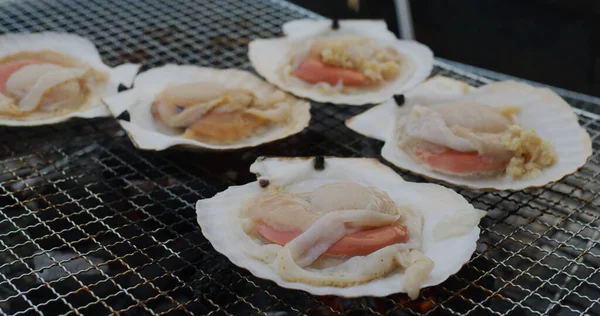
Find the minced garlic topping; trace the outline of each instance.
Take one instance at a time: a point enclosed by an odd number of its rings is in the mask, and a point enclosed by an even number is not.
[[[399,76],[401,68],[400,61],[401,57],[397,50],[392,47],[381,47],[376,41],[365,38],[340,38],[336,39],[329,39],[328,41],[315,43],[313,47],[317,49],[319,55],[323,63],[333,66],[347,68],[357,70],[375,82],[394,79]]]
[[[503,145],[507,150],[514,151],[514,155],[507,166],[506,173],[514,178],[533,178],[540,175],[543,168],[553,165],[556,161],[557,157],[550,143],[541,139],[534,130],[528,130],[524,131],[519,125],[513,125],[502,138]]]
[[[512,106],[508,106],[500,107],[498,109],[502,115],[503,115],[507,118],[512,120],[513,116],[518,115],[520,112],[521,111],[520,106],[516,105]]]
[[[20,113],[13,99],[6,96],[4,94],[0,93],[0,113],[5,114],[18,114]]]

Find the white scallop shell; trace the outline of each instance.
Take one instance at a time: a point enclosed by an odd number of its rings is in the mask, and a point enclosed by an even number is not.
[[[0,59],[22,51],[33,51],[50,50],[70,56],[86,63],[91,67],[99,71],[104,71],[110,73],[110,79],[104,90],[92,96],[89,102],[79,110],[60,115],[49,113],[34,113],[19,119],[12,119],[0,118],[0,125],[13,126],[33,126],[58,123],[74,118],[90,118],[111,116],[109,112],[101,101],[101,97],[117,94],[119,84],[130,86],[140,66],[136,64],[125,64],[112,68],[104,64],[94,44],[89,40],[74,34],[49,32],[39,33],[22,33],[8,34],[0,36]]]
[[[229,88],[241,88],[251,91],[260,98],[277,89],[248,72],[234,69],[217,69],[186,65],[167,65],[146,71],[136,77],[133,88],[102,100],[116,118],[126,110],[129,112],[130,121],[118,120],[136,147],[140,149],[151,150],[162,150],[174,146],[211,150],[230,150],[257,146],[261,144],[285,138],[301,131],[308,126],[310,119],[310,103],[299,99],[295,99],[292,109],[293,122],[282,128],[273,129],[269,132],[234,144],[224,145],[214,145],[181,136],[155,122],[151,112],[151,106],[157,94],[170,84],[178,84],[196,82],[215,82]]]
[[[298,96],[321,102],[352,105],[360,105],[384,102],[392,97],[414,87],[428,77],[433,66],[433,53],[428,47],[417,42],[397,39],[393,33],[388,30],[384,21],[368,21],[348,20],[340,21],[340,28],[334,31],[330,29],[331,21],[327,20],[308,20],[304,19],[289,22],[283,25],[283,30],[286,37],[271,39],[258,39],[249,43],[249,58],[256,71],[268,81],[282,89],[290,92]],[[280,73],[281,66],[287,62],[288,55],[291,51],[293,44],[313,38],[334,35],[359,35],[375,39],[383,44],[395,47],[398,51],[412,59],[415,65],[415,72],[407,81],[399,78],[395,81],[386,84],[376,90],[352,94],[334,93],[326,93],[309,85],[300,85],[282,79]]]
[[[497,82],[478,88],[467,88],[467,84],[450,78],[434,77],[416,88],[406,95],[406,104],[399,109],[393,100],[388,101],[346,121],[347,126],[358,133],[385,141],[382,151],[382,156],[396,166],[430,178],[466,188],[485,190],[506,190],[515,191],[533,187],[540,187],[559,180],[566,176],[575,172],[584,165],[592,153],[591,139],[586,130],[579,125],[577,117],[570,105],[548,88],[538,88],[525,84],[512,81]],[[426,105],[438,101],[465,98],[493,106],[520,105],[519,123],[526,129],[534,129],[543,140],[549,141],[556,152],[558,159],[555,164],[542,170],[542,176],[530,179],[513,179],[509,177],[496,177],[472,178],[448,175],[436,172],[416,162],[398,147],[394,140],[395,123],[399,111],[407,111],[410,106],[416,104]]]
[[[262,179],[275,179],[294,184],[286,187],[293,192],[308,191],[326,183],[345,182],[355,182],[367,186],[374,186],[385,191],[396,203],[409,204],[424,214],[424,220],[422,253],[435,262],[435,267],[421,288],[439,284],[458,271],[470,258],[475,250],[480,231],[479,226],[470,227],[464,235],[439,241],[435,240],[433,233],[434,226],[449,214],[463,210],[473,208],[463,197],[451,190],[435,184],[413,183],[406,182],[391,169],[375,159],[363,158],[325,158],[325,169],[321,171],[314,171],[312,158],[259,158],[249,169]],[[242,229],[237,215],[243,203],[258,194],[264,189],[255,181],[245,185],[233,186],[211,198],[198,201],[196,207],[198,222],[204,235],[216,250],[224,255],[237,266],[247,269],[254,275],[260,278],[272,280],[282,287],[301,290],[317,295],[334,295],[347,297],[370,296],[385,296],[395,293],[404,293],[403,273],[398,269],[382,278],[362,284],[347,287],[315,286],[303,283],[285,281],[266,264],[245,254],[240,242],[235,237]]]

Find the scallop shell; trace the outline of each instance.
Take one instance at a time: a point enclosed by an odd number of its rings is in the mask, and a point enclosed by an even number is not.
[[[466,83],[443,77],[434,77],[416,88],[406,96],[406,104],[399,108],[392,99],[346,121],[347,126],[358,133],[385,141],[382,151],[382,156],[394,165],[423,176],[466,188],[492,191],[503,190],[515,191],[547,185],[575,172],[584,165],[592,153],[591,139],[586,130],[579,125],[578,119],[570,105],[548,88],[538,88],[525,84],[512,81],[497,82],[478,88],[468,87]],[[530,179],[513,179],[507,176],[503,177],[472,178],[448,175],[436,172],[416,162],[396,145],[394,139],[395,119],[400,111],[406,111],[413,104],[427,105],[437,101],[455,99],[464,97],[493,106],[520,105],[519,123],[526,129],[534,129],[542,139],[550,142],[555,150],[558,158],[555,164],[542,170],[542,176]]]
[[[308,20],[304,19],[289,22],[283,25],[283,30],[286,37],[271,39],[258,39],[249,43],[249,58],[256,71],[268,81],[282,89],[290,92],[298,96],[320,102],[353,105],[357,106],[372,103],[380,103],[390,99],[393,95],[402,93],[412,88],[427,78],[433,66],[433,53],[428,47],[417,42],[397,39],[393,33],[387,30],[387,25],[382,21],[367,20],[363,21],[353,20],[340,21],[340,28],[336,30],[330,30],[331,20]],[[294,44],[303,41],[318,37],[335,35],[357,35],[375,39],[381,43],[395,47],[398,51],[412,59],[415,65],[415,73],[405,81],[400,78],[393,82],[387,83],[377,90],[363,92],[354,94],[326,93],[310,86],[305,86],[286,81],[281,78],[280,69],[287,61],[288,56]]]
[[[103,91],[92,96],[91,100],[79,110],[61,115],[35,113],[20,119],[12,119],[0,118],[0,125],[11,126],[33,126],[59,123],[74,118],[90,118],[111,116],[109,112],[101,101],[101,97],[117,94],[119,84],[130,86],[140,66],[136,64],[125,64],[112,68],[104,64],[94,44],[89,40],[74,34],[49,32],[41,33],[22,33],[8,34],[0,36],[0,59],[10,55],[24,51],[34,51],[49,50],[64,54],[80,60],[96,70],[108,72],[110,76],[109,82]]]
[[[157,94],[170,84],[179,84],[203,81],[220,83],[226,87],[246,89],[261,97],[273,91],[274,87],[248,72],[234,69],[227,69],[223,70],[186,65],[167,65],[141,73],[135,79],[133,88],[110,97],[103,99],[113,115],[117,118],[127,110],[131,121],[120,119],[119,122],[137,148],[147,150],[162,150],[174,146],[210,150],[231,150],[256,146],[288,137],[301,131],[308,126],[310,119],[310,103],[303,100],[295,99],[292,109],[293,122],[283,128],[274,129],[266,134],[251,138],[238,143],[226,145],[217,145],[205,143],[197,140],[182,137],[156,123],[151,112],[151,106]]]
[[[368,186],[374,186],[385,191],[396,202],[411,205],[424,213],[423,240],[422,253],[435,262],[435,267],[421,288],[439,284],[458,271],[470,258],[475,250],[480,231],[479,226],[469,227],[466,233],[460,236],[438,241],[433,236],[433,227],[447,215],[461,210],[474,209],[463,197],[451,190],[435,184],[412,183],[406,182],[391,169],[375,159],[363,158],[332,158],[325,158],[325,170],[314,171],[314,160],[310,158],[260,158],[250,167],[250,171],[262,179],[276,179],[290,185],[286,189],[297,192],[311,190],[323,184],[346,181],[359,183]],[[204,235],[216,250],[224,255],[233,263],[248,270],[257,277],[274,281],[281,287],[302,290],[315,295],[334,295],[347,297],[370,296],[385,296],[395,293],[405,292],[403,284],[403,273],[398,269],[381,278],[363,284],[347,287],[315,286],[303,283],[285,281],[266,264],[245,254],[240,243],[235,237],[242,229],[236,214],[243,203],[263,190],[257,181],[239,186],[233,186],[211,198],[198,201],[196,207],[198,222]]]

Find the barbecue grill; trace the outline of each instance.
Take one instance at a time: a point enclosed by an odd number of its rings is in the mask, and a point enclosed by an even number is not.
[[[284,289],[269,281],[257,279],[216,252],[204,238],[196,222],[194,203],[199,199],[210,197],[230,186],[255,180],[247,168],[260,155],[378,157],[383,142],[361,136],[344,127],[344,120],[367,109],[313,103],[311,127],[296,136],[252,149],[230,153],[205,153],[171,150],[156,152],[137,151],[113,118],[74,120],[67,123],[31,128],[0,127],[0,313],[16,315],[42,314],[129,315],[145,314],[333,315],[337,314],[370,315],[454,314],[543,315],[600,314],[600,246],[597,242],[600,235],[600,158],[600,99],[556,89],[576,110],[581,123],[593,137],[594,154],[582,169],[557,183],[539,189],[493,193],[456,189],[476,207],[490,212],[481,222],[482,232],[474,257],[455,275],[442,284],[422,291],[419,300],[410,302],[404,294],[380,298],[345,299],[334,297],[316,297],[303,292]],[[112,66],[126,62],[143,62],[143,69],[173,63],[252,70],[247,58],[247,44],[251,39],[279,36],[282,23],[293,19],[319,16],[288,3],[264,0],[188,1],[25,0],[0,2],[0,32],[65,31],[89,37],[98,47],[105,62]],[[508,77],[438,59],[433,72],[459,79],[477,86]],[[426,180],[395,168],[408,182]]]

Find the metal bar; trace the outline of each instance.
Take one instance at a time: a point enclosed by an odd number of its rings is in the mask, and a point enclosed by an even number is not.
[[[396,18],[397,16],[398,26],[399,32],[401,36],[400,38],[407,40],[414,40],[415,38],[413,27],[412,17],[409,0],[395,0]]]

